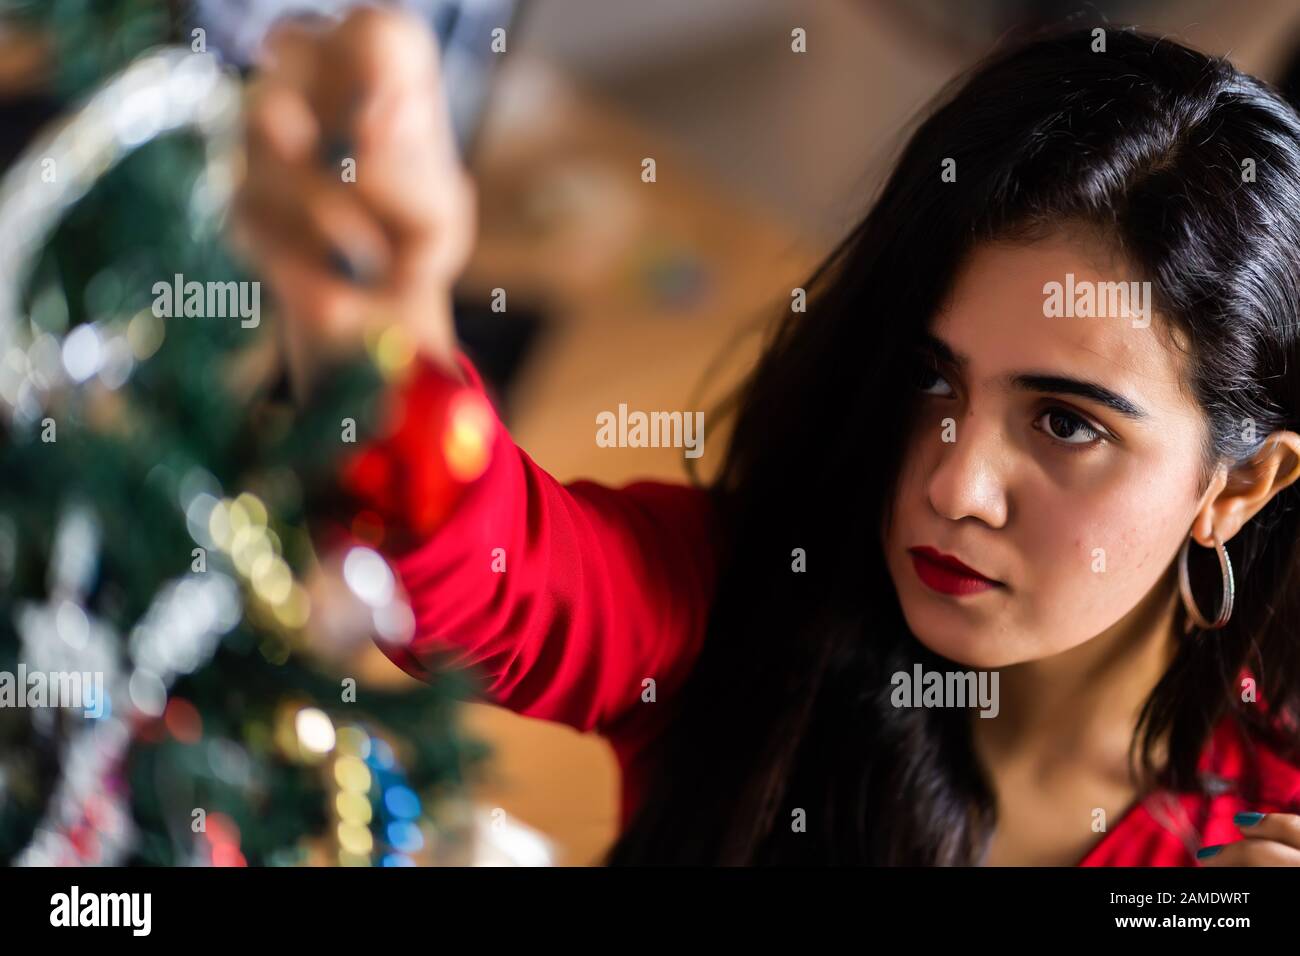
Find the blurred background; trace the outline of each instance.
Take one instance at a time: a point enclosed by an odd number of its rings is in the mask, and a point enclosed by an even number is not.
[[[1290,90],[1300,41],[1300,7],[1291,0],[1136,0],[1082,4],[1053,0],[553,0],[451,3],[413,2],[440,34],[461,144],[481,198],[479,247],[457,291],[458,326],[467,349],[486,373],[518,444],[559,479],[593,478],[613,485],[644,477],[687,480],[680,449],[602,449],[593,442],[595,415],[605,409],[711,409],[754,359],[764,328],[819,259],[864,214],[918,110],[955,74],[1015,32],[1079,17],[1134,25],[1231,58],[1240,67]],[[480,705],[468,705],[463,721],[494,753],[473,788],[478,807],[502,810],[543,842],[495,862],[591,863],[606,849],[616,830],[619,780],[612,754],[601,739]],[[61,106],[55,76],[59,39],[7,26],[0,11],[0,159],[8,160]],[[244,64],[265,26],[289,7],[336,11],[347,4],[203,0],[159,5],[180,24],[204,23],[210,44],[229,64]],[[398,687],[408,679],[376,653],[366,672],[377,685]],[[724,442],[707,417],[703,478],[718,465]],[[508,290],[508,310],[496,313],[487,306],[495,288]],[[505,53],[488,54],[490,31],[505,27]],[[641,162],[656,159],[656,183],[641,182]],[[806,52],[791,49],[796,29],[804,31]]]

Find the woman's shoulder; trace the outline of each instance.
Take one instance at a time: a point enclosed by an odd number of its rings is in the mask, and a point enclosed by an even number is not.
[[[1253,719],[1249,715],[1233,712],[1225,716],[1214,732],[1203,753],[1199,769],[1211,785],[1236,794],[1243,799],[1261,804],[1260,810],[1300,810],[1300,737],[1295,732],[1294,721],[1262,713]]]

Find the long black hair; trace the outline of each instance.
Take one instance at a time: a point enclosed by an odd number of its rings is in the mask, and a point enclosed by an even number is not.
[[[913,667],[952,668],[907,631],[880,545],[917,394],[912,356],[964,258],[976,244],[1080,223],[1099,230],[1152,281],[1154,306],[1190,338],[1190,386],[1210,423],[1205,468],[1250,457],[1273,429],[1300,430],[1300,118],[1271,88],[1228,64],[1165,39],[1110,28],[1102,52],[1088,28],[1045,35],[995,55],[949,86],[913,134],[869,213],[807,281],[808,308],[786,313],[742,390],[726,460],[710,489],[722,527],[722,571],[700,659],[678,692],[675,717],[650,756],[656,766],[640,808],[608,856],[608,863],[789,863],[966,864],[979,862],[996,819],[992,792],[973,752],[967,711],[892,707],[890,675]],[[1189,635],[1145,705],[1133,743],[1134,764],[1149,780],[1180,790],[1198,790],[1196,763],[1213,728],[1231,712],[1250,736],[1296,753],[1296,712],[1300,680],[1300,518],[1294,486],[1277,495],[1229,544],[1239,583],[1236,612],[1224,630]],[[1239,703],[1237,677],[1251,667],[1268,710]],[[795,548],[805,549],[806,572],[791,571]],[[955,182],[941,176],[948,159],[955,160]],[[807,832],[791,825],[802,809]]]

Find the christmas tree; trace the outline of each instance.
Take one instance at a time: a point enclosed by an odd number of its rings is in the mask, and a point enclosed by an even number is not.
[[[406,864],[454,857],[466,779],[486,750],[457,732],[455,703],[473,690],[468,675],[439,672],[426,687],[400,693],[360,686],[321,657],[307,636],[321,610],[304,583],[308,570],[329,562],[317,530],[328,525],[351,531],[338,585],[374,630],[399,640],[412,626],[379,552],[354,543],[359,536],[381,544],[374,522],[352,512],[336,478],[349,455],[385,427],[385,381],[401,377],[409,361],[392,336],[328,376],[307,402],[291,402],[275,366],[275,315],[197,316],[157,307],[163,285],[198,278],[206,289],[256,288],[223,246],[220,226],[236,153],[239,81],[198,45],[172,5],[132,0],[47,0],[10,6],[11,22],[52,43],[53,92],[66,109],[6,171],[0,195],[0,671],[0,810],[0,861],[33,864]],[[55,682],[74,678],[81,707],[55,706]]]

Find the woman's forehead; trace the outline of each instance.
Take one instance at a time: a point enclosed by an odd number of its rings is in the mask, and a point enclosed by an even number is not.
[[[1165,320],[1156,313],[1148,282],[1120,259],[1072,236],[1058,235],[1030,243],[987,243],[976,248],[960,269],[949,297],[931,325],[931,334],[969,362],[966,372],[973,380],[996,379],[1022,372],[1061,374],[1090,379],[1120,392],[1142,395],[1150,407],[1184,408],[1191,399],[1185,388],[1186,359],[1169,335]]]

